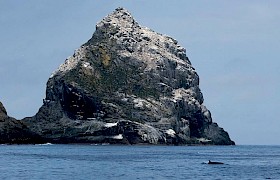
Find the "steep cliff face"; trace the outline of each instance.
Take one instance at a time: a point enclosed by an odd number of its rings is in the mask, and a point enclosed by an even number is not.
[[[40,143],[44,141],[37,135],[29,130],[22,122],[15,119],[7,115],[7,112],[2,103],[0,101],[0,144],[12,144],[35,143]]]
[[[170,37],[157,33],[150,29],[139,25],[127,10],[119,8],[96,24],[96,30],[90,40],[75,51],[74,55],[66,59],[64,63],[52,74],[47,83],[45,103],[34,117],[23,120],[31,130],[52,142],[64,142],[116,143],[133,144],[145,143],[155,144],[234,144],[225,131],[212,121],[211,114],[203,104],[203,97],[199,87],[199,78],[186,55],[186,50],[179,45],[177,41]]]

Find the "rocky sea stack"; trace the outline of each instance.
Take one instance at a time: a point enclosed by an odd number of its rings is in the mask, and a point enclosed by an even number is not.
[[[23,144],[38,143],[42,143],[43,141],[41,137],[34,133],[30,131],[24,123],[13,118],[8,116],[6,110],[1,102],[0,103],[0,144]]]
[[[158,33],[148,28],[139,25],[127,10],[119,8],[96,24],[96,30],[91,39],[75,51],[74,55],[66,59],[64,63],[52,74],[47,83],[46,97],[42,106],[34,117],[26,118],[21,121],[30,131],[43,138],[45,142],[60,143],[101,143],[124,144],[200,144],[233,145],[234,143],[229,137],[228,133],[221,128],[217,124],[212,122],[211,113],[203,104],[203,96],[199,88],[199,78],[186,55],[186,49],[181,47],[175,39]]]

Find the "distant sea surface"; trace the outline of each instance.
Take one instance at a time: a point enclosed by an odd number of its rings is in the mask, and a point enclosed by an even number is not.
[[[63,180],[76,179],[159,179],[223,179],[280,179],[280,146],[245,146],[241,145],[233,146],[126,146],[104,145],[56,145],[47,144],[43,145],[0,145],[0,179],[4,180],[17,179],[41,179]],[[207,165],[208,160],[215,161],[219,161],[225,163],[220,165]]]

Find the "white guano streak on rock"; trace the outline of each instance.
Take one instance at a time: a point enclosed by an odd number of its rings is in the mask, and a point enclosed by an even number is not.
[[[138,98],[133,100],[134,106],[134,107],[139,108],[143,108],[144,104],[143,103],[145,100]]]
[[[90,63],[86,62],[83,62],[83,67],[87,68],[90,67]]]
[[[171,136],[171,137],[175,137],[176,132],[172,129],[169,129],[165,131],[166,133],[167,134]]]
[[[106,128],[117,126],[118,123],[117,122],[115,123],[106,123],[105,122],[104,127],[108,127]]]
[[[123,135],[121,134],[113,136],[111,138],[119,140],[123,139]]]
[[[197,138],[198,141],[206,143],[206,142],[210,142],[213,141],[205,138]]]
[[[173,95],[175,100],[179,100],[183,98],[184,97],[188,96],[188,91],[187,90],[183,88],[181,88],[173,90]]]
[[[176,89],[172,91],[173,95],[173,98],[177,100],[179,100],[183,98],[187,98],[191,100],[194,99],[195,92],[193,92],[193,90],[191,88],[187,89],[181,88],[177,88],[179,89]]]

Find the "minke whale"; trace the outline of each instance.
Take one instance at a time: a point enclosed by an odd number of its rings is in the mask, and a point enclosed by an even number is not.
[[[219,162],[211,161],[209,159],[208,164],[225,164],[223,162]]]

